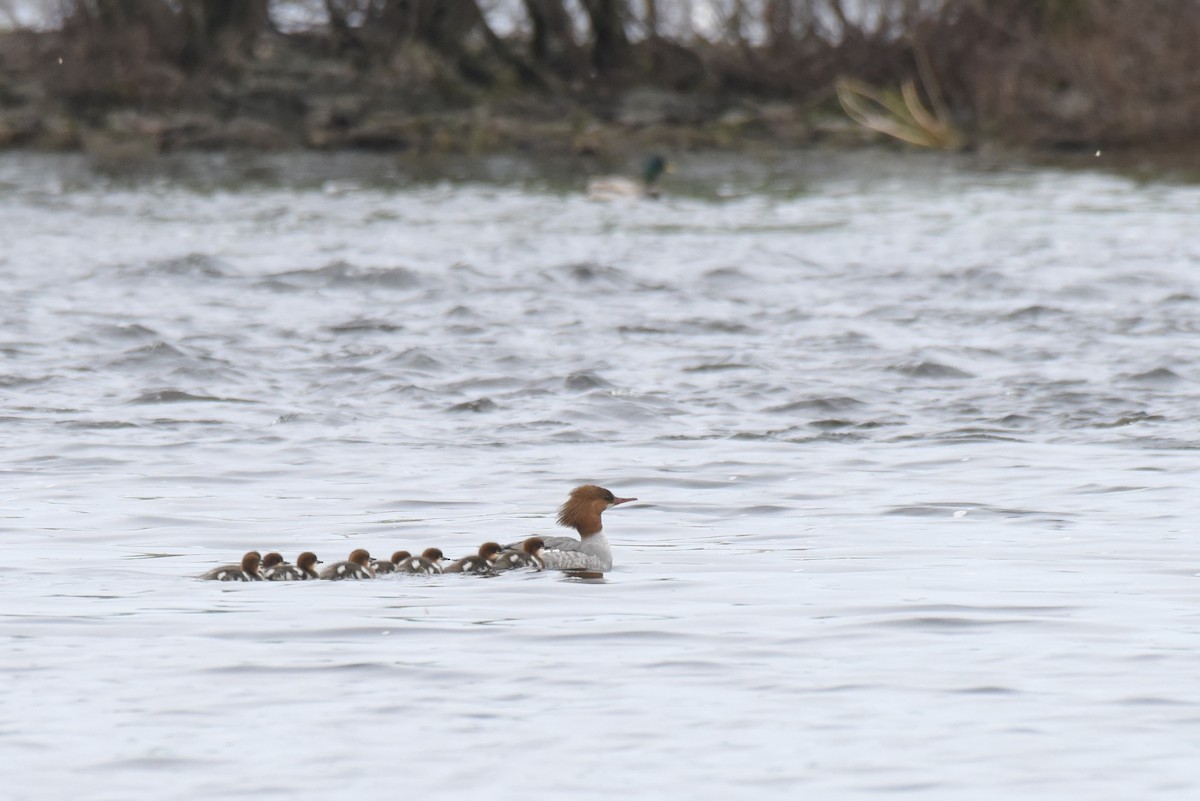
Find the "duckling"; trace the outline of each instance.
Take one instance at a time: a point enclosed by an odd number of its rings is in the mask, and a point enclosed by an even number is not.
[[[437,548],[428,548],[418,557],[410,557],[396,564],[396,572],[403,573],[428,575],[441,574],[443,570],[441,564],[444,559],[443,552]]]
[[[587,185],[587,195],[589,199],[607,201],[624,199],[633,200],[648,198],[652,199],[660,196],[660,191],[657,185],[658,180],[664,172],[671,172],[671,165],[661,156],[656,154],[650,156],[645,160],[640,181],[622,176],[600,176],[591,178]]]
[[[384,561],[372,560],[372,566],[378,574],[387,574],[396,572],[396,566],[401,561],[410,557],[410,552],[405,550],[401,550],[393,553],[389,561]]]
[[[449,573],[473,573],[477,574],[492,573],[492,562],[501,551],[501,546],[494,542],[486,542],[479,547],[477,554],[460,559],[445,567],[442,572]]]
[[[282,560],[280,556],[278,561],[271,558],[279,554],[268,554],[263,561],[264,568],[263,573],[264,580],[274,581],[314,580],[320,578],[314,566],[321,563],[314,552],[302,552],[297,558],[296,564],[290,564]],[[273,563],[267,566],[268,559]]]
[[[504,550],[493,562],[492,566],[494,570],[499,571],[531,567],[535,570],[542,570],[544,566],[539,554],[545,544],[543,539],[539,537],[531,537],[523,542],[519,550],[515,549]]]
[[[365,579],[375,578],[370,563],[370,556],[368,551],[362,548],[353,550],[347,560],[337,562],[324,569],[320,574],[320,578],[324,580]]]
[[[243,581],[262,580],[263,576],[260,569],[262,559],[260,553],[255,550],[245,553],[239,565],[227,565],[213,569],[205,573],[202,578],[206,580],[227,581]]]

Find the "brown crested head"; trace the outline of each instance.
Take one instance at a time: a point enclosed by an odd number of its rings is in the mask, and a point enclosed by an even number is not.
[[[479,548],[478,555],[486,560],[491,561],[504,549],[496,542],[484,542]]]
[[[311,552],[302,552],[297,558],[296,566],[303,571],[311,570],[319,561],[315,553]]]
[[[601,513],[612,506],[637,500],[636,498],[619,498],[607,489],[594,485],[584,485],[575,488],[561,508],[557,520],[559,525],[577,530],[581,536],[588,536],[597,533],[602,529]]]
[[[444,553],[438,548],[432,547],[427,549],[422,553],[422,557],[430,561],[437,562],[444,559]]]
[[[283,556],[277,552],[270,552],[262,558],[261,565],[264,568],[269,568],[284,562]]]
[[[544,548],[545,544],[544,540],[539,537],[530,537],[522,543],[522,550],[527,554],[535,556]]]
[[[241,564],[243,571],[253,574],[258,572],[262,561],[260,553],[256,551],[251,551],[244,554]]]
[[[351,552],[347,560],[364,567],[370,564],[370,556],[368,550],[359,548]]]
[[[393,553],[390,560],[394,564],[398,564],[403,560],[411,557],[411,553],[406,550],[400,550]]]

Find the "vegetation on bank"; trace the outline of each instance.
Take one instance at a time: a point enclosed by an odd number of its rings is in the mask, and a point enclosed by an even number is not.
[[[0,145],[145,151],[236,146],[491,151],[501,149],[603,151],[616,146],[725,147],[763,140],[795,146],[830,137],[856,139],[866,130],[921,146],[953,149],[991,140],[1033,148],[1191,148],[1200,122],[1200,3],[1191,0],[396,0],[65,0],[52,29],[0,32]]]

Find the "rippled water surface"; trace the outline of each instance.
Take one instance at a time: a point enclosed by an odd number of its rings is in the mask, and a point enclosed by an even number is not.
[[[980,171],[960,162],[915,157],[800,155],[763,164],[687,159],[662,203],[595,205],[570,185],[501,162],[449,183],[419,181],[387,159],[282,160],[244,167],[213,158],[134,181],[103,179],[71,159],[0,158],[0,436],[4,445],[0,551],[0,768],[7,798],[671,798],[1192,798],[1199,790],[1199,658],[1200,189],[1064,171]],[[252,548],[341,558],[355,546],[380,554],[437,544],[452,554],[548,531],[568,489],[587,480],[642,499],[605,515],[617,562],[605,583],[577,583],[547,574],[282,585],[199,582],[193,577]]]

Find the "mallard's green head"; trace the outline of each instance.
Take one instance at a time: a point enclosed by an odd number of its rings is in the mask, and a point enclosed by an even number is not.
[[[653,185],[664,172],[667,171],[669,166],[667,162],[662,156],[655,154],[647,158],[644,164],[643,175],[643,181],[648,186]]]

